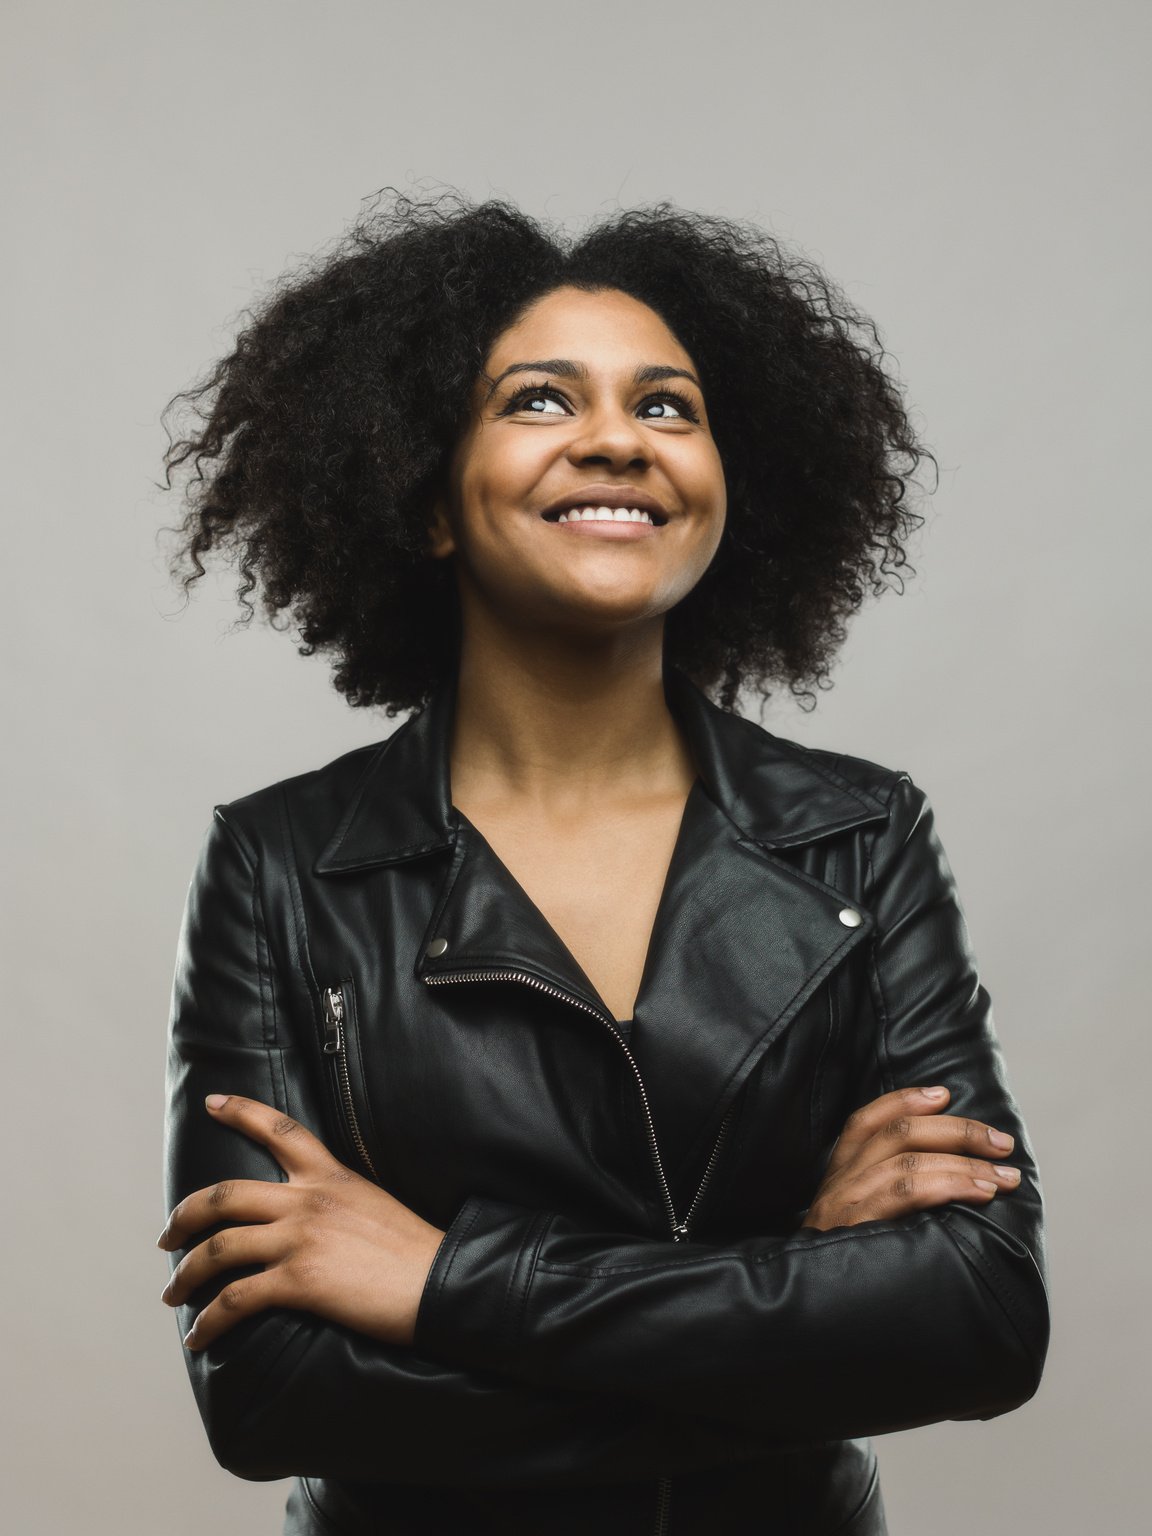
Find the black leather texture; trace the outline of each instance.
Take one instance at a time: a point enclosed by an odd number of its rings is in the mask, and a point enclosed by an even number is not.
[[[299,1310],[271,1309],[240,1322],[205,1350],[183,1352],[210,1444],[221,1465],[246,1480],[294,1478],[284,1531],[303,1533],[551,1532],[882,1536],[885,1526],[871,1436],[948,1419],[990,1419],[1026,1403],[1039,1386],[1049,1335],[1041,1185],[928,799],[903,771],[790,742],[714,705],[682,672],[667,671],[664,693],[699,766],[668,871],[627,1042],[575,958],[476,828],[450,803],[449,748],[456,696],[451,681],[385,740],[216,808],[188,892],[173,988],[166,1090],[165,1207],[221,1179],[287,1177],[264,1148],[206,1115],[202,1097],[213,1090],[260,1099],[307,1125],[342,1159],[446,1232],[421,1299],[413,1347],[388,1346]],[[980,1207],[957,1201],[902,1218],[822,1231],[800,1226],[848,1114],[889,1089],[941,1082],[952,1090],[946,1111],[1013,1133],[1021,1186]],[[182,1334],[225,1281],[177,1309]],[[337,1052],[326,1002],[336,992],[344,1009]]]

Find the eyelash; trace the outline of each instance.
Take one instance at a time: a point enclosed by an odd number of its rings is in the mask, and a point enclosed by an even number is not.
[[[566,403],[565,398],[559,391],[550,386],[524,386],[510,396],[500,415],[513,414],[520,404],[528,398],[544,396]],[[691,422],[699,424],[699,416],[690,397],[678,390],[667,389],[645,396],[645,402],[652,400],[671,400]],[[664,418],[648,418],[652,420],[660,420]]]

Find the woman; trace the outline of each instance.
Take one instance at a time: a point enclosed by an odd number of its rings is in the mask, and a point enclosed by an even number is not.
[[[924,456],[862,320],[819,272],[755,230],[662,206],[618,215],[573,244],[506,205],[400,201],[272,298],[195,397],[212,396],[199,430],[170,447],[168,465],[196,464],[183,531],[190,583],[223,545],[272,615],[291,614],[307,652],[327,650],[348,702],[414,712],[388,740],[217,808],[190,889],[174,988],[169,1054],[165,1249],[180,1257],[163,1298],[179,1312],[193,1387],[216,1457],[239,1477],[293,1477],[287,1532],[884,1532],[872,1435],[949,1418],[991,1418],[1036,1392],[1048,1342],[1040,1186],[927,799],[904,772],[782,740],[733,712],[741,687],[825,685],[849,615],[905,560],[907,475]]]

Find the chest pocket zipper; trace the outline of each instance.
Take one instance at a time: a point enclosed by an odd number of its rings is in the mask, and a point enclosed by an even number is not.
[[[372,1179],[378,1183],[379,1179],[373,1164],[362,1133],[352,1091],[347,1052],[347,1034],[348,1012],[344,986],[325,987],[322,996],[324,1019],[324,1034],[323,1053],[334,1060],[337,1094],[343,1109],[344,1122],[353,1146]]]

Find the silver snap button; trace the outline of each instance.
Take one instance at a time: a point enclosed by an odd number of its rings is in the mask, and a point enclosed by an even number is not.
[[[440,937],[431,941],[427,947],[425,953],[428,958],[436,958],[444,954],[448,947],[448,941],[444,938]]]
[[[863,921],[862,915],[854,909],[846,907],[838,912],[838,919],[845,926],[854,928],[861,925]]]

